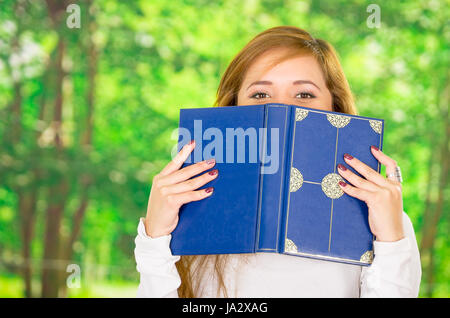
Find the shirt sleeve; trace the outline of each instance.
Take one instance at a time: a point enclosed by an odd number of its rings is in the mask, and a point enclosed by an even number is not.
[[[374,260],[371,265],[362,269],[360,284],[361,287],[360,292],[360,297],[382,297],[411,298],[418,297],[421,278],[421,267],[419,251],[415,235],[413,226],[410,219],[404,211],[403,214],[403,223],[405,238],[395,242],[382,242],[374,241]]]
[[[140,281],[137,293],[137,297],[141,298],[146,297],[158,298],[162,297],[177,298],[178,296],[177,290],[181,283],[181,280],[177,270],[175,264],[180,258],[179,256],[173,256],[170,249],[170,245],[171,235],[167,235],[156,238],[152,238],[147,235],[142,217],[138,226],[134,253],[137,266],[137,270],[140,274]]]

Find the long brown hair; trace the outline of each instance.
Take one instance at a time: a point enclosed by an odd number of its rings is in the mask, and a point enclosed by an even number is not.
[[[313,38],[307,31],[291,26],[282,26],[269,29],[257,35],[237,54],[229,65],[221,79],[217,92],[216,101],[214,105],[220,107],[237,105],[237,96],[248,69],[255,59],[269,50],[277,48],[286,48],[285,53],[276,59],[276,64],[295,56],[308,54],[314,56],[318,62],[323,73],[327,87],[332,95],[332,101],[333,111],[356,115],[358,114],[351,91],[335,50],[332,45],[323,40]],[[194,256],[182,256],[176,264],[177,269],[181,279],[181,284],[178,290],[179,297],[195,297],[200,295],[202,282],[207,266],[211,269],[218,286],[217,295],[228,296],[225,284],[224,270],[227,263],[228,255],[198,255]]]

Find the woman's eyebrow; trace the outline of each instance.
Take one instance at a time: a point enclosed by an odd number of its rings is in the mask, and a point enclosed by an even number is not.
[[[293,85],[304,84],[311,84],[318,88],[320,92],[320,88],[313,82],[308,80],[296,80],[298,81],[294,81],[293,84]]]
[[[294,85],[305,84],[309,84],[313,85],[319,89],[320,92],[320,88],[314,82],[307,80],[297,80],[292,83]],[[251,86],[256,85],[270,85],[274,84],[270,81],[256,81],[252,83],[247,87],[247,91]]]
[[[256,85],[270,85],[274,84],[270,81],[256,81],[252,83],[247,87],[247,91],[251,86]]]

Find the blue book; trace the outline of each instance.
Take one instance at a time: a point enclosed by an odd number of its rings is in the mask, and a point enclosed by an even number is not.
[[[336,170],[339,162],[356,174],[361,175],[344,162],[343,155],[349,153],[380,173],[380,164],[370,151],[370,146],[375,145],[382,151],[384,124],[382,119],[370,118],[283,104],[257,105],[180,109],[178,150],[194,138],[197,145],[182,167],[214,157],[219,176],[201,188],[214,187],[213,193],[210,197],[183,205],[179,213],[179,223],[172,233],[171,248],[173,255],[231,254],[264,252],[279,253],[359,265],[370,265],[373,259],[373,237],[368,222],[368,208],[366,203],[344,193],[337,184],[339,180],[345,181]]]

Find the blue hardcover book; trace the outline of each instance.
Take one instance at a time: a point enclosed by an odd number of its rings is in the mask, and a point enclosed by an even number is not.
[[[366,203],[344,193],[337,184],[339,180],[344,180],[337,171],[337,164],[341,163],[356,174],[361,175],[343,161],[343,153],[349,153],[380,173],[379,161],[371,154],[370,146],[374,145],[382,149],[384,123],[382,119],[370,118],[283,104],[258,105],[180,109],[178,150],[192,139],[196,140],[196,147],[182,167],[207,159],[215,158],[219,176],[203,187],[214,186],[214,192],[210,197],[183,205],[179,213],[179,223],[172,234],[171,247],[173,255],[191,255],[271,252],[368,266],[373,260],[373,237],[368,222],[368,209]]]

